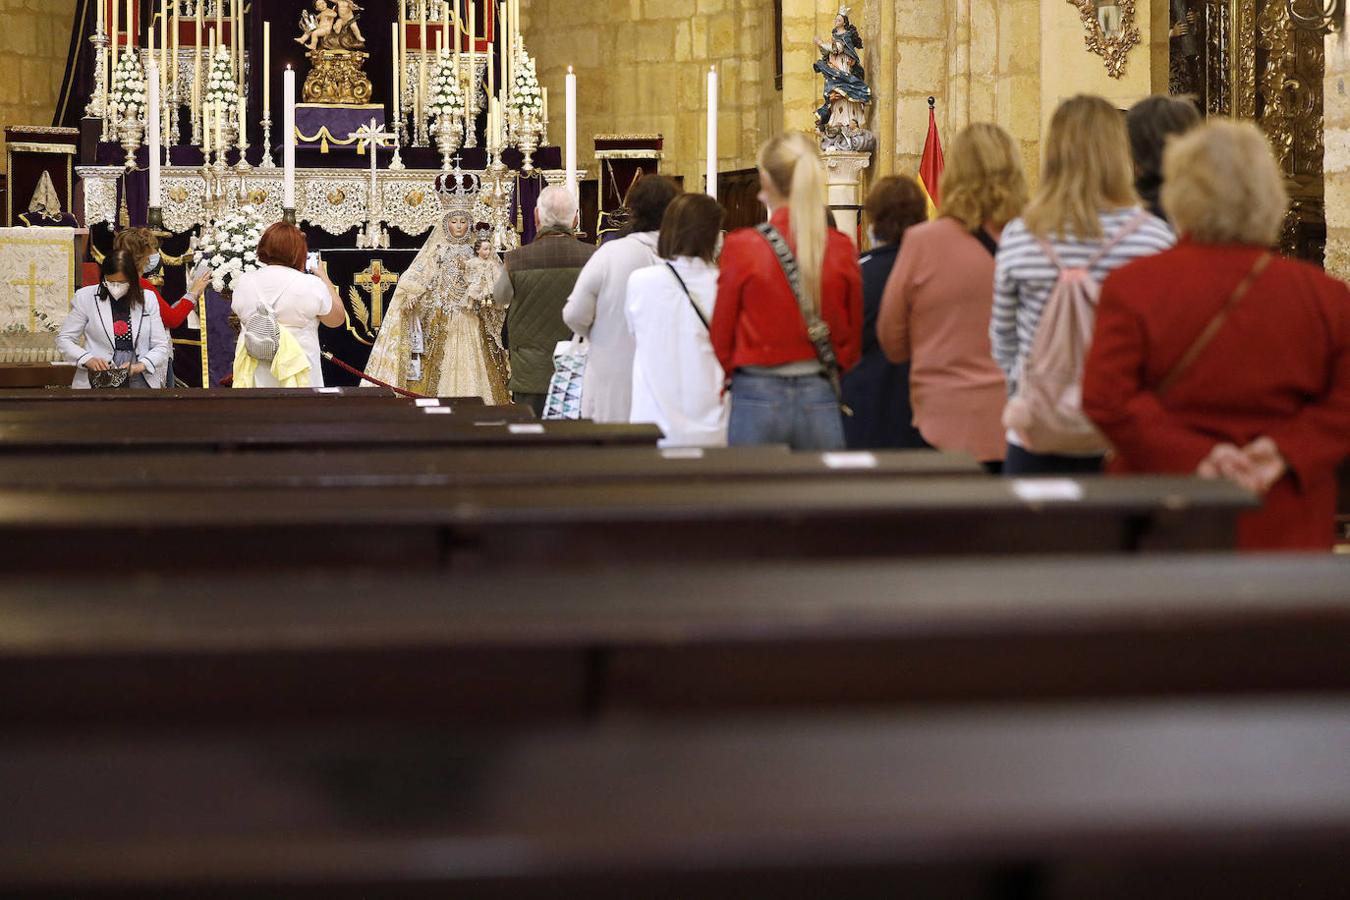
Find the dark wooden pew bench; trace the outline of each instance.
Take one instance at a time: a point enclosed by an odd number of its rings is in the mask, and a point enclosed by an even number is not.
[[[528,569],[450,576],[347,572],[251,573],[244,562],[232,573],[113,578],[82,571],[41,578],[11,575],[0,587],[0,733],[141,725],[178,728],[269,722],[604,720],[614,717],[955,703],[1223,695],[1268,696],[1350,691],[1350,559],[1187,556],[1174,557],[872,562],[621,565],[573,579]]]
[[[660,481],[297,488],[257,487],[146,490],[136,486],[94,491],[0,489],[0,563],[12,570],[65,569],[74,546],[83,565],[112,567],[117,571],[233,568],[244,563],[268,569],[331,565],[425,568],[476,566],[606,566],[641,560],[795,558],[853,558],[954,554],[1177,552],[1232,549],[1237,515],[1256,505],[1252,496],[1226,483],[1176,478],[1098,478],[1028,482],[987,478],[806,479],[799,482]]]

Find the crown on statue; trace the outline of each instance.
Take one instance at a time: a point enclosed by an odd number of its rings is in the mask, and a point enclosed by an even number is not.
[[[478,175],[457,170],[443,173],[436,178],[435,187],[443,212],[470,214],[480,188]]]
[[[841,4],[838,10],[838,15],[843,17],[848,18],[851,12],[851,10],[847,5]]]

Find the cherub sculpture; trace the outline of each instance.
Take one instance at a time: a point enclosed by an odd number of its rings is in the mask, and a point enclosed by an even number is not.
[[[311,52],[321,49],[330,50],[352,50],[364,47],[365,42],[356,18],[363,8],[350,0],[314,0],[314,12],[306,11],[301,13],[301,27],[304,34],[295,40]]]
[[[821,53],[813,68],[825,78],[823,102],[817,111],[817,129],[825,149],[868,150],[874,146],[875,138],[865,127],[867,112],[872,96],[859,55],[863,43],[857,29],[848,18],[850,10],[847,6],[840,6],[829,41],[819,39],[815,42]]]

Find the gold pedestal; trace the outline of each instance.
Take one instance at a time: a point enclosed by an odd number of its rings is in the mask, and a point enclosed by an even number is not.
[[[373,92],[372,83],[362,68],[369,57],[368,53],[350,50],[319,49],[308,54],[312,67],[304,82],[303,93],[305,103],[344,104],[364,104],[369,102]]]

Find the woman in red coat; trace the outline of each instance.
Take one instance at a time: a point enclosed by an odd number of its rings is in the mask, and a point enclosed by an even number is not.
[[[829,342],[841,373],[856,365],[861,355],[863,313],[861,276],[855,248],[848,237],[827,225],[825,172],[815,142],[800,133],[787,133],[770,140],[760,152],[761,198],[771,212],[769,224],[797,264],[803,303],[799,301],[767,236],[754,229],[740,229],[727,238],[720,262],[718,292],[710,327],[710,341],[730,383],[729,445],[785,444],[795,450],[843,450],[845,442],[839,403],[808,332],[803,304],[829,328]]]
[[[1264,496],[1263,508],[1240,519],[1238,539],[1242,549],[1326,550],[1333,544],[1338,464],[1350,451],[1350,288],[1310,265],[1282,258],[1268,250],[1278,236],[1287,204],[1282,178],[1263,135],[1251,124],[1217,121],[1171,142],[1166,153],[1162,204],[1183,237],[1176,249],[1132,263],[1112,274],[1103,285],[1083,387],[1083,408],[1114,446],[1113,472],[1190,473],[1229,479]]]

